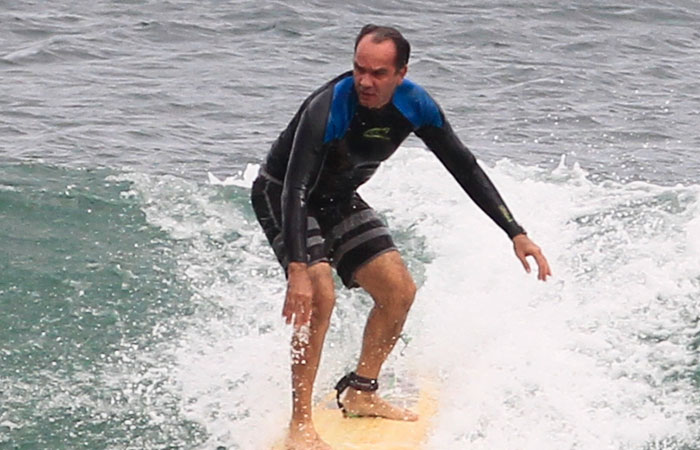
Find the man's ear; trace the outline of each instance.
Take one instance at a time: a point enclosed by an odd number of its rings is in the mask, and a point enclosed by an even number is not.
[[[408,69],[408,65],[404,65],[399,71],[399,74],[402,80],[406,75]]]

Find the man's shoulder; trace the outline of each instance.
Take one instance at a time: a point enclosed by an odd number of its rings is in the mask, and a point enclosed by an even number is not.
[[[314,99],[324,92],[331,91],[333,92],[333,97],[337,97],[339,93],[349,93],[353,86],[352,71],[347,71],[326,82],[312,93],[307,100]]]
[[[398,110],[412,123],[415,128],[420,128],[424,126],[430,126],[441,127],[444,119],[440,108],[435,100],[428,94],[427,90],[417,83],[405,78],[397,88],[392,101]]]
[[[333,98],[335,102],[339,101],[346,102],[350,101],[352,92],[354,91],[354,81],[351,70],[340,75],[329,82],[328,85],[332,86],[333,90]]]
[[[331,102],[328,109],[328,118],[325,131],[324,142],[328,142],[340,138],[344,135],[348,128],[356,108],[357,100],[354,94],[354,81],[352,75],[352,71],[348,71],[330,81],[326,86],[332,89],[332,93]]]
[[[326,82],[310,94],[303,103],[300,109],[302,111],[307,110],[325,110],[327,114],[331,113],[331,109],[338,108],[338,103],[342,104],[347,103],[351,96],[353,85],[352,72],[348,71]]]
[[[349,98],[352,91],[352,72],[345,72],[320,86],[307,97],[302,104],[297,114],[297,118],[304,114],[311,119],[306,122],[314,126],[320,126],[325,125],[328,116],[332,116],[335,113],[346,108],[345,104],[348,102],[342,98]]]

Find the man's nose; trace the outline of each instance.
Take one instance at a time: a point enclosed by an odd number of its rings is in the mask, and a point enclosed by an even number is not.
[[[358,83],[361,87],[369,87],[371,86],[371,82],[370,77],[365,74],[363,74],[359,76]]]

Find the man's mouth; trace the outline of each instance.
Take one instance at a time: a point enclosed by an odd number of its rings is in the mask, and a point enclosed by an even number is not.
[[[375,97],[375,93],[367,92],[360,91],[360,97],[365,98],[371,98]]]

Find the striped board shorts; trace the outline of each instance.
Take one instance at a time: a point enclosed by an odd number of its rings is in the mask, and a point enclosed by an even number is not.
[[[354,279],[356,271],[365,264],[380,255],[396,248],[387,227],[377,213],[356,193],[348,199],[334,202],[329,205],[319,206],[310,202],[307,209],[308,214],[306,244],[307,248],[307,262],[309,266],[321,262],[328,262],[336,269],[345,286],[350,288],[358,286]],[[289,256],[284,244],[282,229],[281,205],[282,183],[268,174],[263,169],[253,184],[251,198],[254,211],[278,260],[286,272]]]

